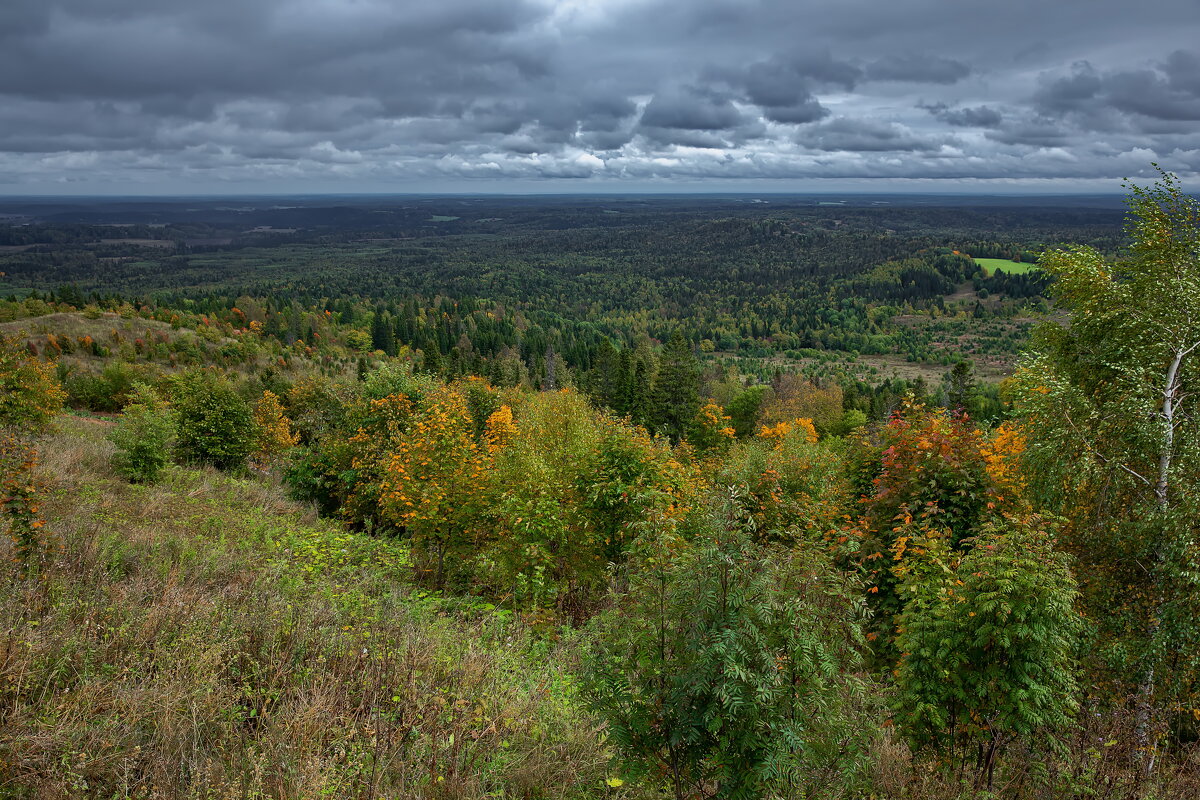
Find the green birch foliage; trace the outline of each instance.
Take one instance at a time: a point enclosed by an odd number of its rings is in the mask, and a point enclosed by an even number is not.
[[[137,383],[119,421],[109,437],[115,447],[114,464],[120,473],[132,482],[153,483],[157,481],[170,458],[172,445],[175,435],[175,414],[161,397],[150,387],[142,383]]]
[[[919,521],[907,525],[896,542],[896,569],[905,610],[898,616],[899,632],[896,643],[901,655],[896,674],[894,709],[898,726],[915,747],[931,746],[943,752],[967,753],[988,776],[1003,748],[1017,739],[1040,745],[1066,728],[1076,707],[1075,657],[1080,627],[1074,606],[1078,593],[1067,555],[1056,549],[1053,535],[1045,520],[1033,515],[997,517],[982,526],[979,535],[967,541],[965,554],[952,549],[950,531],[933,529]]]
[[[615,607],[592,622],[597,638],[584,675],[591,706],[605,721],[626,773],[664,781],[678,798],[715,795],[724,798],[752,798],[799,793],[814,774],[821,773],[843,786],[852,784],[867,726],[856,724],[850,698],[864,694],[853,673],[860,660],[862,608],[848,579],[830,565],[825,554],[807,549],[762,548],[737,531],[724,531],[689,547],[667,537],[645,542],[625,593],[615,599]]]
[[[1070,314],[1069,324],[1048,323],[1038,331],[1032,350],[1015,377],[1015,403],[1030,435],[1026,458],[1036,501],[1069,519],[1062,541],[1077,558],[1085,609],[1096,627],[1098,670],[1117,672],[1129,692],[1136,683],[1141,696],[1157,687],[1196,694],[1197,658],[1177,655],[1197,651],[1200,587],[1200,347],[1200,203],[1184,194],[1174,176],[1163,173],[1152,188],[1131,188],[1127,229],[1131,244],[1127,257],[1112,264],[1093,248],[1074,247],[1046,252],[1038,264],[1055,278],[1052,290],[1057,306]]]

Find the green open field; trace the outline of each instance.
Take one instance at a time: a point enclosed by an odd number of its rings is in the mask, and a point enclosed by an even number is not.
[[[986,274],[990,276],[999,270],[1010,274],[1022,274],[1030,272],[1038,268],[1035,264],[1016,262],[1008,259],[988,258],[974,258],[975,263],[982,267]]]

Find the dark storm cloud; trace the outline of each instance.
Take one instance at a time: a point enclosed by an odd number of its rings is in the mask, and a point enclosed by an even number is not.
[[[829,89],[851,90],[862,79],[862,70],[851,62],[837,60],[827,51],[791,52],[754,62],[743,68],[716,67],[708,69],[703,77],[727,85],[741,94],[746,102],[759,106],[765,119],[776,123],[799,124],[814,122],[828,116],[830,111],[819,102],[816,92]]]
[[[1069,146],[1076,138],[1074,133],[1068,126],[1042,118],[1033,118],[1013,121],[999,130],[989,131],[986,135],[989,140],[1003,144],[1032,148],[1057,148]]]
[[[716,96],[693,88],[670,90],[656,94],[644,111],[641,120],[642,125],[649,127],[711,131],[733,128],[741,122],[742,115],[728,98]]]
[[[1003,118],[1000,112],[986,105],[974,107],[952,108],[943,103],[928,105],[918,105],[940,120],[955,127],[968,127],[991,128],[999,126]]]
[[[434,3],[358,0],[4,0],[0,5],[0,193],[78,180],[95,190],[140,184],[186,191],[190,179],[304,186],[306,181],[369,190],[404,184],[435,188],[447,180],[492,181],[579,178],[619,181],[832,178],[1100,178],[1129,174],[1152,159],[1190,175],[1200,160],[1194,125],[1200,118],[1200,19],[1193,0],[1157,0],[1153,14],[1112,0],[1014,1],[947,15],[943,0],[689,0],[440,0]]]
[[[944,84],[953,84],[967,77],[970,73],[970,67],[960,62],[947,58],[922,54],[887,55],[866,67],[866,77],[872,80],[882,80]]]
[[[837,117],[828,121],[804,129],[797,135],[797,141],[813,149],[829,152],[907,152],[936,150],[944,144],[945,137],[930,139],[920,137],[896,123],[887,123],[864,119],[852,119],[844,117]]]
[[[1074,64],[1069,75],[1043,75],[1043,84],[1035,96],[1035,104],[1043,113],[1060,115],[1077,114],[1092,117],[1102,114],[1107,110],[1159,120],[1182,121],[1200,121],[1200,57],[1196,52],[1174,51],[1165,62],[1136,69],[1100,71],[1087,61]]]

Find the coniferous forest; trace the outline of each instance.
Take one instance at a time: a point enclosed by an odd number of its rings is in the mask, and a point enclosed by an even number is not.
[[[35,200],[0,203],[0,518],[7,531],[0,574],[0,798],[914,798],[1193,798],[1200,792],[1200,205],[1165,171],[1125,198],[982,199],[841,197],[355,198],[245,201]]]

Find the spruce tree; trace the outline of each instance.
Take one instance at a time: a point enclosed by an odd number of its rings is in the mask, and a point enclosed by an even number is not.
[[[656,432],[669,436],[672,440],[679,441],[700,408],[700,365],[691,345],[677,329],[663,348],[653,390],[650,409],[652,425]]]

